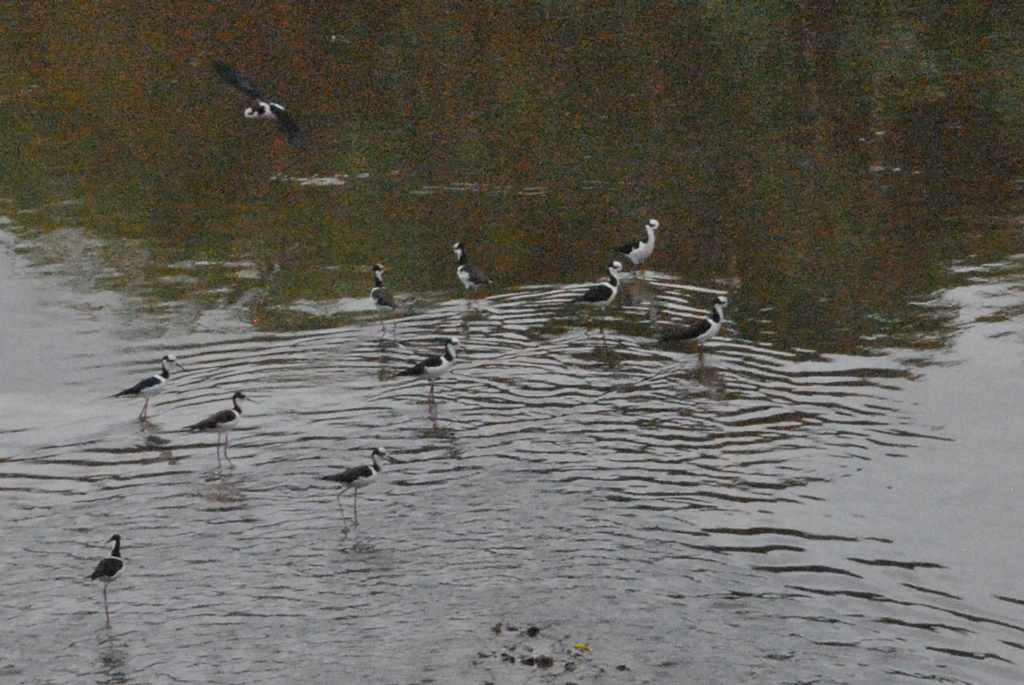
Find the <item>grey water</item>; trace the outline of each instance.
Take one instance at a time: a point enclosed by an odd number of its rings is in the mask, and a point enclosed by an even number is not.
[[[261,2],[197,7],[113,1],[24,5],[8,13],[0,49],[0,97],[6,117],[0,161],[0,683],[804,683],[1020,683],[1022,654],[1020,369],[1024,358],[1022,193],[1024,84],[1019,67],[1021,17],[993,3],[646,3],[435,6]],[[630,267],[612,307],[583,312],[572,300],[605,274],[615,245],[639,238],[648,219],[662,222],[654,255],[642,269]],[[227,60],[287,108],[313,145],[291,148],[273,123],[244,119],[245,99],[216,76],[213,60]],[[365,463],[376,445],[397,457],[358,498],[360,525],[347,531],[330,473]],[[725,329],[704,348],[659,342],[660,334],[701,318],[720,293],[729,295]],[[252,397],[219,462],[216,437],[184,428],[227,406],[237,389]],[[464,342],[451,373],[435,385],[396,374],[455,335]],[[168,351],[183,363],[140,422],[141,400],[110,397],[155,371]],[[127,567],[110,586],[111,626],[105,627],[101,587],[87,577],[118,532]],[[452,243],[462,240],[495,283],[467,296],[455,276]],[[370,265],[382,261],[400,307],[382,318],[369,300]]]
[[[272,335],[216,326],[155,340],[120,342],[110,296],[72,293],[64,276],[27,263],[8,242],[3,262],[8,330],[32,331],[5,349],[6,397],[2,414],[5,572],[0,673],[10,682],[339,682],[744,682],[1013,682],[1021,648],[1015,548],[1007,542],[1017,520],[1015,441],[992,428],[1007,418],[1000,402],[984,401],[1020,356],[1020,323],[993,316],[1011,303],[1021,272],[1019,261],[979,268],[975,281],[918,307],[958,318],[959,340],[944,350],[890,350],[868,357],[776,349],[734,328],[708,344],[702,364],[691,347],[662,347],[650,333],[652,307],[664,322],[692,320],[712,296],[658,271],[626,283],[623,307],[587,322],[570,304],[581,286],[531,286],[484,298],[442,300],[425,312],[381,322],[368,304],[349,326]],[[327,473],[364,462],[375,445],[385,446],[398,458],[360,498],[360,525],[346,533]],[[182,427],[227,404],[235,388],[255,397],[231,438],[232,467],[218,467],[213,437],[186,433]],[[173,349],[186,367],[151,404],[149,422],[136,419],[141,403],[105,397],[151,371],[165,349]],[[393,375],[451,334],[462,336],[463,349],[430,406],[425,383]],[[112,629],[104,629],[100,590],[84,580],[115,530],[123,536],[126,570],[111,586]],[[555,660],[550,668],[522,665],[543,654]]]

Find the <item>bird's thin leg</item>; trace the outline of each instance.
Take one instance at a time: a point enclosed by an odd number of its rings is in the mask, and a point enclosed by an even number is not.
[[[357,499],[358,491],[358,487],[353,489],[353,497],[354,527],[359,525],[358,518]]]
[[[139,419],[144,419],[148,416],[147,415],[149,399],[148,396],[145,401],[144,406],[140,414]]]
[[[347,533],[349,529],[347,519],[345,515],[344,510],[342,503],[342,497],[347,490],[347,488],[340,491],[337,496],[337,499],[343,522],[343,530]]]
[[[234,468],[233,462],[230,459],[228,455],[228,440],[229,434],[225,432],[224,435],[224,456],[227,461],[232,468]]]
[[[429,402],[433,403],[434,401],[434,382],[432,379],[430,382],[430,389],[428,399]]]
[[[104,603],[105,607],[106,623],[106,627],[109,628],[111,627],[107,594],[107,585],[104,585],[103,592]]]

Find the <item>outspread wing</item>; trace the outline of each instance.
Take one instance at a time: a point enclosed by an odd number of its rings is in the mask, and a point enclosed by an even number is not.
[[[294,147],[301,150],[309,149],[312,145],[312,140],[310,136],[298,128],[291,116],[285,109],[277,105],[272,105],[272,109],[278,123],[280,129],[285,136],[288,142]]]
[[[234,88],[251,97],[260,100],[265,99],[263,93],[246,77],[231,64],[221,61],[214,61],[213,65],[221,79]]]

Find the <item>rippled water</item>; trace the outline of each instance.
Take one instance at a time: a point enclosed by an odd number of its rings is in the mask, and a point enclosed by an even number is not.
[[[82,339],[78,355],[55,361],[40,392],[23,394],[0,413],[5,579],[0,616],[0,674],[5,682],[293,682],[466,683],[495,682],[1013,682],[1023,643],[1022,598],[964,596],[961,569],[950,569],[890,533],[884,513],[895,464],[920,461],[952,440],[907,404],[920,369],[904,352],[854,358],[783,351],[745,337],[742,323],[728,322],[725,335],[710,342],[702,365],[691,347],[658,345],[655,332],[701,315],[715,294],[651,272],[630,284],[622,305],[590,320],[570,303],[583,286],[533,287],[480,299],[441,301],[381,326],[366,302],[343,328],[279,335],[207,331],[129,346],[111,343],[110,321],[92,316],[87,297],[48,333]],[[398,458],[360,498],[360,526],[346,535],[327,473],[364,462],[378,444]],[[214,436],[188,434],[183,427],[223,407],[238,388],[255,398],[230,440],[234,468],[217,469]],[[157,369],[156,360],[172,347],[186,368],[150,406],[150,423],[135,421],[142,402],[106,398]],[[394,375],[454,333],[465,343],[452,373],[438,383],[436,405],[427,404],[427,383]],[[122,534],[127,568],[110,589],[113,628],[105,630],[100,587],[85,580],[113,532]],[[529,664],[537,655],[554,657],[549,668]]]

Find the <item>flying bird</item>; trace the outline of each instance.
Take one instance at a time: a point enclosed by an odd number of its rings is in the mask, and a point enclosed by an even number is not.
[[[309,135],[301,131],[288,111],[281,105],[271,101],[243,74],[235,66],[223,61],[215,61],[213,65],[220,78],[229,85],[252,99],[254,105],[245,109],[244,117],[254,119],[275,120],[286,139],[292,146],[300,150],[309,149],[312,145],[312,140]]]

